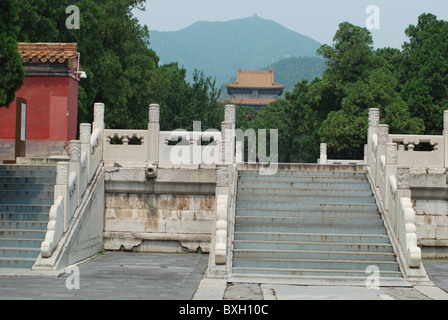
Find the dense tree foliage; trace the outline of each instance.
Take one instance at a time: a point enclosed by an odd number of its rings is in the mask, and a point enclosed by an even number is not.
[[[17,0],[2,0],[0,3],[0,81],[0,107],[9,105],[15,98],[16,91],[23,85],[24,75],[24,70],[21,63],[21,57],[18,51],[18,46],[17,39],[18,33],[17,22],[19,9]]]
[[[203,114],[188,109],[194,106],[199,110],[209,110],[211,114],[205,122],[213,122],[211,118],[216,117],[217,107],[216,90],[212,81],[203,74],[197,73],[192,84],[186,82],[186,72],[175,64],[159,68],[159,59],[155,52],[149,48],[149,32],[147,26],[141,26],[139,22],[132,14],[133,10],[138,9],[144,10],[145,0],[109,0],[105,1],[81,0],[76,1],[68,0],[55,1],[45,0],[18,0],[20,5],[19,17],[20,41],[41,42],[73,42],[78,44],[78,49],[81,54],[81,63],[89,78],[81,80],[79,94],[79,122],[91,122],[93,117],[92,105],[96,102],[106,103],[106,125],[113,128],[146,128],[148,119],[148,106],[152,103],[160,103],[166,119],[163,128],[171,130],[187,126],[191,119],[200,120]],[[66,12],[68,5],[75,5],[80,9],[80,29],[66,29],[66,20],[69,16]]]
[[[369,108],[379,108],[382,115],[382,121],[390,126],[390,132],[411,133],[417,134],[423,132],[423,124],[421,120],[413,118],[397,90],[398,83],[387,65],[387,61],[380,55],[375,53],[373,49],[373,40],[368,30],[346,23],[342,23],[335,37],[333,46],[323,46],[319,51],[328,61],[328,68],[324,74],[323,81],[329,81],[337,84],[334,94],[336,98],[332,105],[337,109],[331,111],[319,129],[321,140],[327,143],[332,156],[360,159],[363,154],[363,145],[367,139],[368,115]]]
[[[429,134],[440,134],[443,128],[443,123],[441,120],[443,116],[443,111],[448,108],[448,21],[437,20],[437,17],[431,14],[423,14],[419,17],[417,26],[412,25],[404,31],[409,38],[409,42],[405,43],[403,47],[403,55],[398,74],[399,79],[402,86],[401,93],[412,114],[422,119],[426,126],[426,132]]]

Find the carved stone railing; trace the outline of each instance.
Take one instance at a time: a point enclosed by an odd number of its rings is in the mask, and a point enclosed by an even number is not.
[[[146,162],[148,157],[147,155],[148,149],[146,145],[147,143],[148,131],[144,130],[114,130],[106,129],[104,135],[104,148],[103,161],[111,161]]]
[[[367,156],[367,161],[369,176],[379,203],[380,208],[384,215],[389,231],[395,240],[400,253],[401,263],[406,269],[413,268],[420,268],[422,259],[421,250],[417,245],[417,239],[415,221],[415,213],[411,201],[411,192],[409,182],[409,165],[404,167],[400,166],[399,163],[404,164],[398,159],[404,155],[400,152],[396,142],[400,140],[402,136],[388,134],[388,125],[379,124],[379,109],[371,109],[369,113],[369,122]]]
[[[68,231],[69,224],[76,210],[81,203],[86,190],[90,183],[103,159],[103,143],[102,143],[104,132],[104,104],[98,103],[95,106],[95,116],[92,133],[90,124],[80,124],[80,140],[70,141],[69,146],[69,162],[61,162],[57,163],[57,170],[55,190],[54,195],[55,201],[50,211],[50,218],[47,229],[46,237],[41,246],[41,254],[43,258],[50,258],[54,251],[63,234]]]
[[[106,164],[123,163],[131,164],[139,166],[149,166],[156,167],[159,160],[159,152],[158,148],[160,131],[159,128],[159,120],[160,106],[156,104],[150,104],[149,109],[148,130],[124,130],[108,129],[104,130],[103,149],[104,149],[103,158]]]
[[[402,167],[417,168],[443,168],[445,164],[445,152],[444,135],[404,135],[390,134],[388,138],[388,142],[397,143],[398,147],[398,166]],[[424,144],[426,146],[426,150],[422,151],[415,151],[415,148]]]
[[[166,166],[189,165],[215,165],[221,161],[220,146],[222,139],[222,133],[218,130],[208,130],[202,132],[199,122],[194,124],[194,130],[189,132],[181,129],[161,132],[159,123],[160,111],[160,106],[156,104],[152,104],[149,108],[149,115],[148,130],[114,130],[110,129],[104,130],[104,141],[103,146],[104,150],[103,159],[106,164],[114,165],[113,163],[129,165],[129,163],[145,165],[149,168],[156,168],[160,165]]]
[[[176,130],[171,132],[160,132],[159,141],[159,163],[164,164],[183,165],[187,165],[191,164],[196,165],[200,164],[205,165],[215,165],[220,162],[220,157],[219,148],[221,141],[221,132],[217,131],[195,132],[189,132],[182,130]]]

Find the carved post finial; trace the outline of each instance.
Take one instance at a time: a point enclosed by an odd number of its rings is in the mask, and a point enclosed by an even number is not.
[[[151,104],[149,107],[149,123],[159,123],[160,119],[160,105],[156,104]]]
[[[378,144],[380,145],[384,145],[388,143],[389,126],[385,124],[380,124],[379,126],[378,124],[378,129],[377,133],[378,137]]]
[[[379,125],[380,117],[380,110],[377,108],[373,108],[369,109],[369,127],[375,127]]]
[[[99,123],[104,123],[105,107],[104,103],[95,103],[94,106],[94,122]]]
[[[79,162],[81,159],[81,141],[77,140],[73,140],[69,142],[69,155],[70,161],[75,162]]]
[[[327,164],[327,144],[325,143],[321,143],[320,146],[320,159],[319,163],[322,164]]]
[[[57,164],[56,181],[56,185],[67,185],[69,184],[69,180],[70,166],[69,162],[58,162]]]
[[[387,143],[386,146],[386,164],[396,165],[397,163],[398,154],[397,143]]]
[[[160,106],[157,104],[152,104],[149,106],[148,129],[148,136],[146,144],[147,144],[147,161],[151,164],[155,164],[159,162],[159,147],[160,125]]]
[[[225,122],[234,123],[235,123],[236,115],[236,109],[235,105],[226,105],[225,108]]]
[[[81,125],[80,123],[80,141],[83,143],[90,143],[90,139],[92,130],[92,128],[91,124],[86,123],[82,123]]]

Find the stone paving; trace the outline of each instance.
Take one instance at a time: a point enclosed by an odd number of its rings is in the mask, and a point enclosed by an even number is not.
[[[435,285],[431,286],[397,287],[382,287],[375,290],[364,287],[348,286],[307,286],[293,285],[259,284],[231,283],[229,284],[222,280],[203,280],[194,298],[196,300],[207,300],[207,298],[215,293],[215,299],[232,300],[448,300],[448,260],[424,260],[424,266],[430,279]]]
[[[191,300],[206,270],[208,262],[208,255],[184,254],[148,254],[117,252],[108,252],[103,255],[78,265],[79,271],[79,290],[75,287],[76,281],[74,270],[58,276],[31,276],[27,275],[9,276],[0,276],[0,299],[25,300]]]
[[[448,260],[425,260],[424,265],[431,280],[436,286],[405,288],[382,288],[378,290],[370,290],[360,287],[330,286],[332,287],[264,284],[229,284],[224,280],[203,279],[208,263],[208,255],[192,254],[174,254],[107,252],[102,255],[80,264],[75,268],[61,274],[15,271],[15,275],[11,275],[11,270],[0,271],[0,300],[228,300],[373,300],[448,300],[448,264]]]

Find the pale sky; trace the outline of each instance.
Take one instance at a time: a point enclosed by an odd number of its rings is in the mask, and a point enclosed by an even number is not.
[[[418,16],[424,12],[435,14],[439,19],[448,20],[448,0],[315,0],[311,1],[293,0],[177,0],[147,0],[146,7],[146,12],[135,12],[135,16],[140,20],[141,24],[146,24],[150,30],[165,31],[172,31],[184,28],[198,21],[224,21],[249,17],[255,14],[262,18],[272,20],[294,31],[310,37],[323,44],[331,44],[339,23],[346,21],[359,26],[365,27],[368,19],[372,13],[366,13],[366,9],[371,5],[376,6],[379,10],[379,30],[371,30],[376,48],[383,47],[390,47],[401,48],[402,43],[408,40],[403,31],[411,24],[417,25]]]

